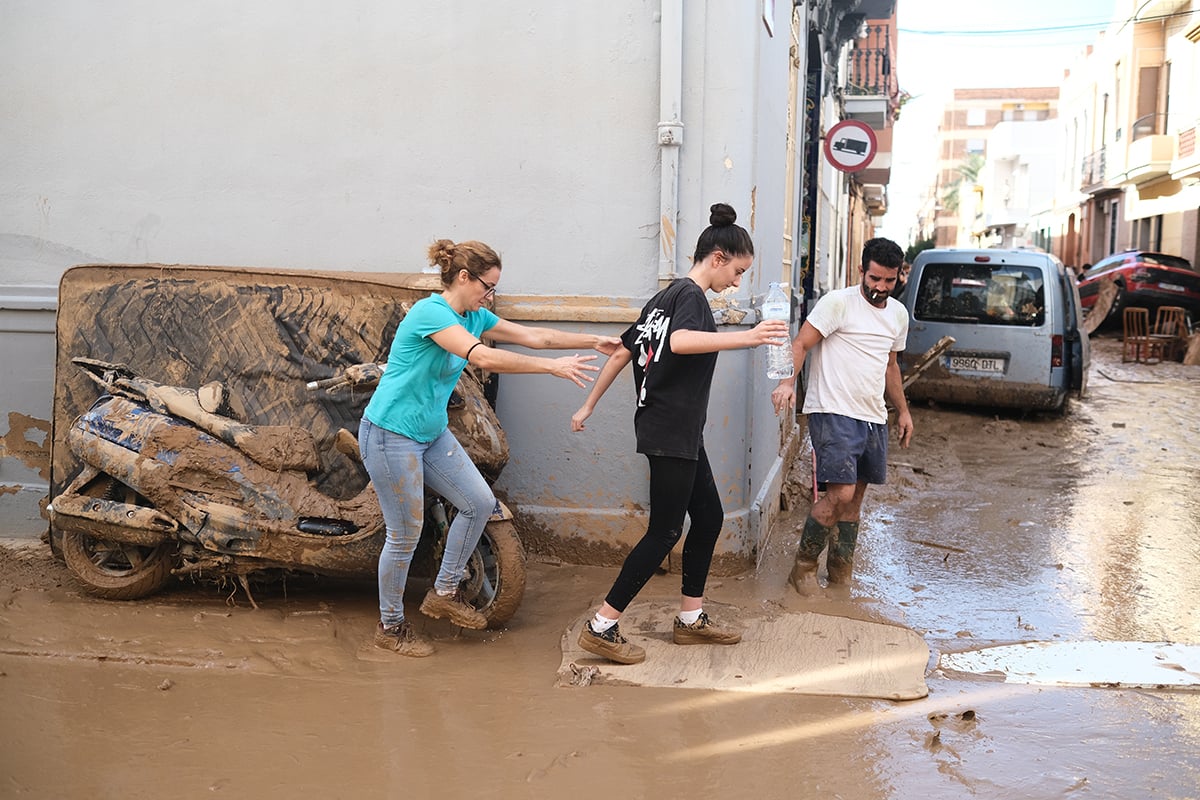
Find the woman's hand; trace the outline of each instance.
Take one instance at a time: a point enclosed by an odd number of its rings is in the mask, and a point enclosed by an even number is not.
[[[591,414],[593,409],[586,404],[582,407],[571,417],[571,431],[578,432],[585,429],[585,421]]]
[[[789,325],[787,321],[773,319],[762,321],[747,332],[751,339],[750,346],[769,345],[789,345],[791,341],[789,333]]]
[[[597,341],[593,348],[598,352],[607,356],[611,356],[621,344],[620,337],[602,336],[596,336]]]
[[[599,367],[586,363],[597,359],[596,355],[589,355],[581,356],[577,354],[552,360],[551,375],[570,380],[579,386],[584,387],[595,379],[588,372],[599,372]]]

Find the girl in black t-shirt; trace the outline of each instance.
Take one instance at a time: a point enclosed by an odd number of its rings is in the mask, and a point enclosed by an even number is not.
[[[718,351],[790,342],[787,321],[765,320],[752,329],[719,332],[705,294],[737,286],[753,261],[754,247],[747,230],[735,224],[736,211],[725,203],[711,206],[710,226],[699,236],[691,270],[655,295],[643,308],[638,320],[621,336],[622,346],[609,357],[584,404],[572,418],[572,430],[580,432],[601,396],[627,364],[633,361],[637,405],[634,420],[638,451],[648,457],[650,472],[650,512],[647,532],[629,553],[603,605],[582,630],[578,643],[584,650],[616,662],[630,664],[645,660],[645,650],[622,637],[617,626],[620,616],[682,535],[685,515],[692,519],[683,550],[680,615],[674,620],[673,641],[677,644],[736,644],[742,634],[715,624],[702,609],[704,589],[724,512],[702,440],[708,401]]]

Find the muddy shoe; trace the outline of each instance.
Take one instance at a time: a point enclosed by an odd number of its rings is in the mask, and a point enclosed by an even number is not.
[[[673,642],[680,645],[701,644],[714,644],[731,645],[740,642],[742,637],[740,632],[714,624],[705,612],[701,612],[700,616],[695,623],[687,624],[677,617],[674,619],[673,636]]]
[[[817,571],[818,565],[815,560],[810,561],[797,557],[789,577],[789,582],[796,591],[802,595],[809,595],[819,588],[817,581]]]
[[[375,647],[391,651],[401,655],[413,657],[425,657],[433,654],[434,648],[431,642],[417,633],[406,619],[397,625],[385,628],[380,621],[377,625],[374,640]]]
[[[455,594],[443,596],[437,593],[434,589],[430,587],[420,606],[420,612],[431,618],[448,618],[455,624],[469,629],[481,630],[487,628],[488,620],[484,615],[469,605],[462,599],[461,590],[456,590]]]
[[[578,640],[579,646],[586,651],[617,663],[626,664],[636,664],[645,660],[645,650],[641,647],[628,642],[620,633],[618,623],[614,625],[602,633],[598,633],[593,630],[589,621],[585,623]]]

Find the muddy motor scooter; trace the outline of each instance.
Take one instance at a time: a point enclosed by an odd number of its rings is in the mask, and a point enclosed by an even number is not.
[[[341,501],[319,491],[311,478],[322,464],[310,431],[300,427],[247,425],[237,419],[238,403],[219,382],[195,389],[164,385],[138,375],[125,366],[86,358],[71,359],[101,388],[101,397],[72,423],[66,440],[83,467],[48,507],[52,529],[61,536],[62,556],[87,591],[105,599],[136,599],[160,591],[174,575],[237,580],[250,595],[249,577],[293,572],[348,578],[374,579],[386,530],[372,485]],[[525,555],[507,507],[498,502],[467,568],[463,597],[488,618],[490,627],[501,627],[516,613],[525,589]],[[507,442],[477,378],[466,370],[451,401],[451,426],[474,459],[473,448],[502,448],[506,460]],[[410,574],[432,578],[436,572],[453,510],[439,497],[428,494],[424,528]],[[379,370],[368,364],[308,385],[331,392],[377,379]],[[356,437],[344,429],[338,432],[336,449],[347,457],[358,458]]]

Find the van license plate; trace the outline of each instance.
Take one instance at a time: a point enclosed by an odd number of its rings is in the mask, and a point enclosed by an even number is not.
[[[956,356],[949,356],[949,368],[953,370],[987,372],[1004,372],[1004,359]]]
[[[1165,290],[1175,292],[1185,292],[1186,288],[1183,286],[1170,283],[1160,283],[1159,286],[1162,290]]]

